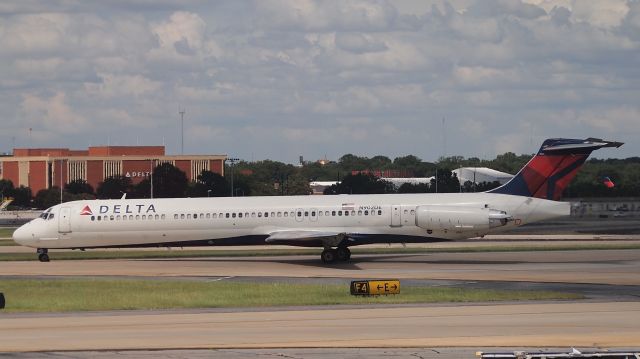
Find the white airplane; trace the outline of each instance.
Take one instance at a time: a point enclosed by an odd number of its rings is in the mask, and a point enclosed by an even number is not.
[[[309,247],[324,247],[321,258],[324,263],[349,260],[351,246],[375,243],[401,243],[434,242],[479,237],[537,221],[570,215],[570,203],[555,201],[593,150],[605,147],[620,147],[622,143],[590,138],[585,140],[569,139],[550,139],[545,141],[539,151],[511,181],[491,191],[480,193],[452,193],[261,197],[147,199],[87,200],[68,202],[49,208],[37,218],[17,229],[12,240],[22,245],[36,248],[41,262],[49,261],[48,249],[79,249],[119,247],[151,247],[276,244]]]

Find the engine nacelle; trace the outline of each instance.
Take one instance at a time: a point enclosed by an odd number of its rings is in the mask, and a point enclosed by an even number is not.
[[[416,214],[416,225],[421,228],[429,230],[450,230],[458,233],[467,232],[471,232],[486,233],[489,229],[506,225],[513,218],[505,212],[493,209],[460,206],[442,205],[425,205],[417,207]]]

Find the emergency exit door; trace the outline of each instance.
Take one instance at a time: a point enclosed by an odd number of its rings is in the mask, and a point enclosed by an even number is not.
[[[398,227],[402,226],[402,221],[401,223],[402,217],[401,205],[392,205],[391,218],[391,226],[394,227]]]

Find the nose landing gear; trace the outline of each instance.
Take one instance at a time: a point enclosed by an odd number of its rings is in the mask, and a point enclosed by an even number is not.
[[[37,250],[39,262],[49,262],[48,249],[44,248],[39,248]]]
[[[351,253],[348,247],[339,247],[335,249],[331,248],[326,248],[321,254],[321,258],[322,262],[327,264],[335,262],[337,260],[343,261],[347,261],[350,259]]]

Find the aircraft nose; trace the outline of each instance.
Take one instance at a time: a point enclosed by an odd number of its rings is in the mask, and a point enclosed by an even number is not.
[[[33,242],[34,238],[34,234],[33,232],[29,230],[28,225],[23,225],[14,231],[13,236],[13,241],[21,245],[25,246],[29,246],[30,243]]]

